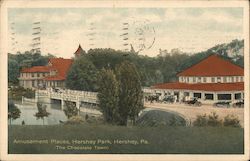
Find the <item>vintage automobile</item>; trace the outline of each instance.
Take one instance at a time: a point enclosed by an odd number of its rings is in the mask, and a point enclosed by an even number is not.
[[[221,101],[214,103],[213,106],[216,107],[225,107],[229,108],[230,107],[231,101]]]
[[[240,100],[234,103],[233,102],[233,107],[237,107],[241,108],[244,107],[244,99],[242,100]]]
[[[167,95],[169,96],[165,96],[162,101],[164,103],[174,103],[175,101],[174,95]]]
[[[159,100],[159,95],[150,95],[145,97],[146,101],[149,101],[151,103],[155,101],[156,102],[160,101]]]
[[[191,100],[184,101],[185,104],[196,106],[200,106],[203,104],[198,100],[199,99],[195,97],[193,98],[189,99]]]

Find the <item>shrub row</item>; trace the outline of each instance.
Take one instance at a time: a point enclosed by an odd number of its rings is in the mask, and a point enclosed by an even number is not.
[[[228,115],[223,119],[219,119],[219,116],[214,112],[210,113],[212,114],[206,115],[207,114],[202,115],[198,115],[196,119],[193,123],[193,126],[224,126],[237,127],[241,127],[240,122],[237,116],[233,115]]]

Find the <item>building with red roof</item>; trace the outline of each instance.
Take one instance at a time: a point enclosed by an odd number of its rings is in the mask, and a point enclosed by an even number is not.
[[[156,93],[160,93],[161,97],[165,97],[167,95],[173,95],[177,97],[177,101],[182,101],[186,99],[191,97],[195,97],[199,99],[208,103],[218,101],[232,101],[244,98],[244,70],[243,68],[232,63],[224,59],[217,55],[213,54],[204,59],[198,63],[188,68],[177,74],[178,78],[178,82],[167,83],[157,84],[151,87],[151,92],[152,90]]]
[[[73,62],[73,60],[71,59],[57,58],[51,58],[46,66],[34,66],[30,68],[28,68],[22,69],[20,74],[19,81],[20,85],[24,87],[25,88],[37,88],[56,87],[64,87],[67,74]]]

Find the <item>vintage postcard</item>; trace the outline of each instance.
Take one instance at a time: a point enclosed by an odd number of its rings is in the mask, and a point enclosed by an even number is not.
[[[0,92],[1,106],[1,160],[196,160],[222,160],[249,161],[249,1],[65,1],[14,1],[2,0],[1,5],[1,42],[0,46],[1,84]]]

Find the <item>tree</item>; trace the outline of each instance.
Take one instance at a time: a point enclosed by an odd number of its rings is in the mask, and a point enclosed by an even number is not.
[[[116,70],[119,84],[119,110],[118,108],[119,116],[119,124],[122,125],[127,125],[128,118],[129,120],[130,118],[133,124],[134,124],[139,112],[144,108],[143,105],[143,92],[141,86],[140,78],[136,68],[135,65],[126,60],[119,65]]]
[[[8,100],[8,118],[10,122],[10,126],[13,119],[14,120],[20,117],[20,113],[21,113],[20,109],[16,108],[18,107],[12,102],[14,101]]]
[[[39,53],[34,53],[34,54],[28,51],[23,52],[25,53],[18,52],[15,54],[8,53],[8,83],[16,85],[18,84],[18,80],[19,72],[22,68],[25,68],[35,66],[40,66],[47,65],[49,59],[54,57],[53,55],[49,54],[48,54],[44,56]]]
[[[37,105],[38,111],[35,115],[36,118],[39,119],[41,118],[43,121],[43,126],[44,124],[44,117],[48,117],[50,114],[51,113],[47,112],[46,108],[48,107],[45,105],[41,105],[43,104],[38,102]]]
[[[70,89],[76,90],[91,91],[96,91],[97,89],[97,70],[91,61],[90,61],[83,56],[81,57],[78,58],[80,59],[75,60],[73,64],[68,73],[66,80],[66,87]]]
[[[78,114],[78,110],[75,103],[70,101],[65,101],[66,108],[63,110],[68,119],[74,116],[77,116]]]
[[[102,69],[100,73],[100,75],[98,83],[98,95],[97,95],[99,102],[99,106],[103,114],[105,120],[109,123],[116,123],[116,122],[118,119],[118,100],[119,102],[118,94],[119,90],[118,87],[118,83],[116,79],[116,77],[112,70],[108,69],[109,70]]]
[[[11,84],[18,84],[19,69],[19,65],[17,61],[12,59],[8,59],[8,82]]]

